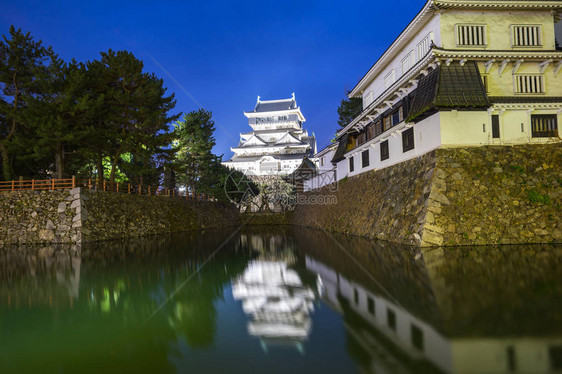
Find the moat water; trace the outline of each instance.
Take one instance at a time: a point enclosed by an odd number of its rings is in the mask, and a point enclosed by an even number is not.
[[[535,246],[471,247],[422,250],[303,229],[262,226],[161,236],[77,246],[25,247],[0,247],[0,372],[39,372],[76,373],[91,372],[294,373],[545,373],[562,371],[562,246]]]

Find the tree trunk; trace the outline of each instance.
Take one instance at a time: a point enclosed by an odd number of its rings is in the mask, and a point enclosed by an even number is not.
[[[103,188],[104,169],[103,164],[103,157],[101,153],[98,154],[97,165],[98,182],[97,189],[100,190]]]
[[[120,146],[115,155],[112,161],[110,176],[110,186],[113,186],[115,178],[115,175],[117,164],[118,161],[122,152],[122,146]]]
[[[58,179],[62,179],[64,174],[64,149],[62,143],[58,143],[56,148],[55,155],[55,178]]]
[[[4,180],[8,181],[13,179],[9,154],[8,153],[7,148],[3,142],[0,142],[0,149],[2,157],[2,167]]]

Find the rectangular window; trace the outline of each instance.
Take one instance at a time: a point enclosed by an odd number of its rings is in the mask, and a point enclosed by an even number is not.
[[[507,355],[507,361],[508,371],[511,372],[515,372],[517,368],[516,363],[515,350],[513,346],[508,346],[506,351]]]
[[[482,46],[486,45],[486,30],[485,25],[457,25],[456,33],[457,45],[460,46]]]
[[[515,82],[514,87],[515,85],[515,93],[544,93],[545,91],[544,76],[540,75],[515,75],[514,78]]]
[[[556,113],[551,115],[531,115],[531,119],[532,137],[558,137],[557,118]]]
[[[541,46],[541,27],[537,25],[538,26],[512,26],[512,46]]]
[[[414,149],[414,134],[413,128],[408,129],[402,132],[402,140],[403,152],[406,152],[411,150]]]
[[[416,48],[417,56],[418,61],[426,55],[429,51],[431,44],[433,40],[433,33],[429,33],[427,36],[418,43]]]
[[[361,144],[365,143],[366,139],[366,135],[365,131],[364,131],[360,133],[357,138],[357,146],[361,145]]]
[[[372,315],[376,314],[375,313],[374,303],[374,299],[370,297],[367,297],[367,302],[368,312]]]
[[[320,160],[320,166],[324,166],[324,159],[323,156]]]
[[[381,142],[380,145],[380,151],[381,161],[385,160],[389,158],[389,148],[388,139],[387,141]]]
[[[413,324],[411,326],[411,339],[412,345],[416,348],[421,351],[423,351],[424,347],[424,337],[423,332],[420,328]]]
[[[411,68],[413,64],[413,51],[411,51],[403,58],[401,62],[402,68],[402,74],[404,74],[411,69]]]
[[[383,131],[388,131],[386,130],[390,129],[392,123],[391,120],[391,115],[388,115],[383,118]]]
[[[370,140],[374,138],[375,136],[375,131],[374,124],[371,123],[367,128],[366,130],[367,132],[367,140]]]
[[[362,158],[362,167],[364,168],[369,166],[369,150],[364,150],[366,151],[363,151],[361,156]]]
[[[349,158],[349,171],[350,173],[354,171],[354,158],[353,156]]]
[[[385,89],[389,88],[395,81],[395,75],[394,70],[391,70],[385,77]]]
[[[402,107],[399,107],[399,109],[395,111],[391,114],[392,122],[392,126],[395,126],[399,124],[403,119],[403,112]]]
[[[380,120],[376,122],[374,126],[374,135],[375,137],[381,134],[382,132],[382,121]]]
[[[396,329],[396,316],[395,312],[390,309],[387,309],[387,323],[390,328],[395,331]]]
[[[492,137],[495,138],[500,138],[499,121],[499,115],[492,115]]]

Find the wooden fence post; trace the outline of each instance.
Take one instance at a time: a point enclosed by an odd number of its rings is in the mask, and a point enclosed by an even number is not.
[[[72,178],[72,188],[75,188],[76,186],[76,176],[73,175]]]
[[[132,193],[131,192],[131,187],[129,182],[128,184],[128,194]]]
[[[116,185],[116,192],[119,192],[119,182],[117,182]]]
[[[12,191],[16,190],[15,189],[15,182],[16,181],[12,180]]]
[[[89,178],[88,181],[88,190],[91,190],[91,178]]]
[[[35,188],[35,181],[36,180],[32,179],[32,188],[30,189],[34,190]]]
[[[141,194],[142,184],[139,184],[138,187],[138,194],[140,195]]]
[[[52,189],[54,192],[55,188],[55,179],[52,179]]]
[[[148,194],[150,197],[151,193],[151,187],[149,184],[148,189]]]
[[[106,182],[104,179],[103,184],[103,191],[106,191]]]

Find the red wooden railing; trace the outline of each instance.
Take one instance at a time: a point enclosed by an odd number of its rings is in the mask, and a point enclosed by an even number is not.
[[[0,181],[0,192],[29,190],[34,191],[47,190],[70,189],[77,187],[93,190],[101,191],[143,195],[160,196],[184,198],[194,200],[214,200],[213,198],[203,194],[194,195],[178,189],[170,189],[159,186],[143,185],[137,185],[129,183],[122,183],[114,182],[113,184],[108,181],[99,182],[95,179],[78,179],[74,177],[69,179],[25,180]]]

